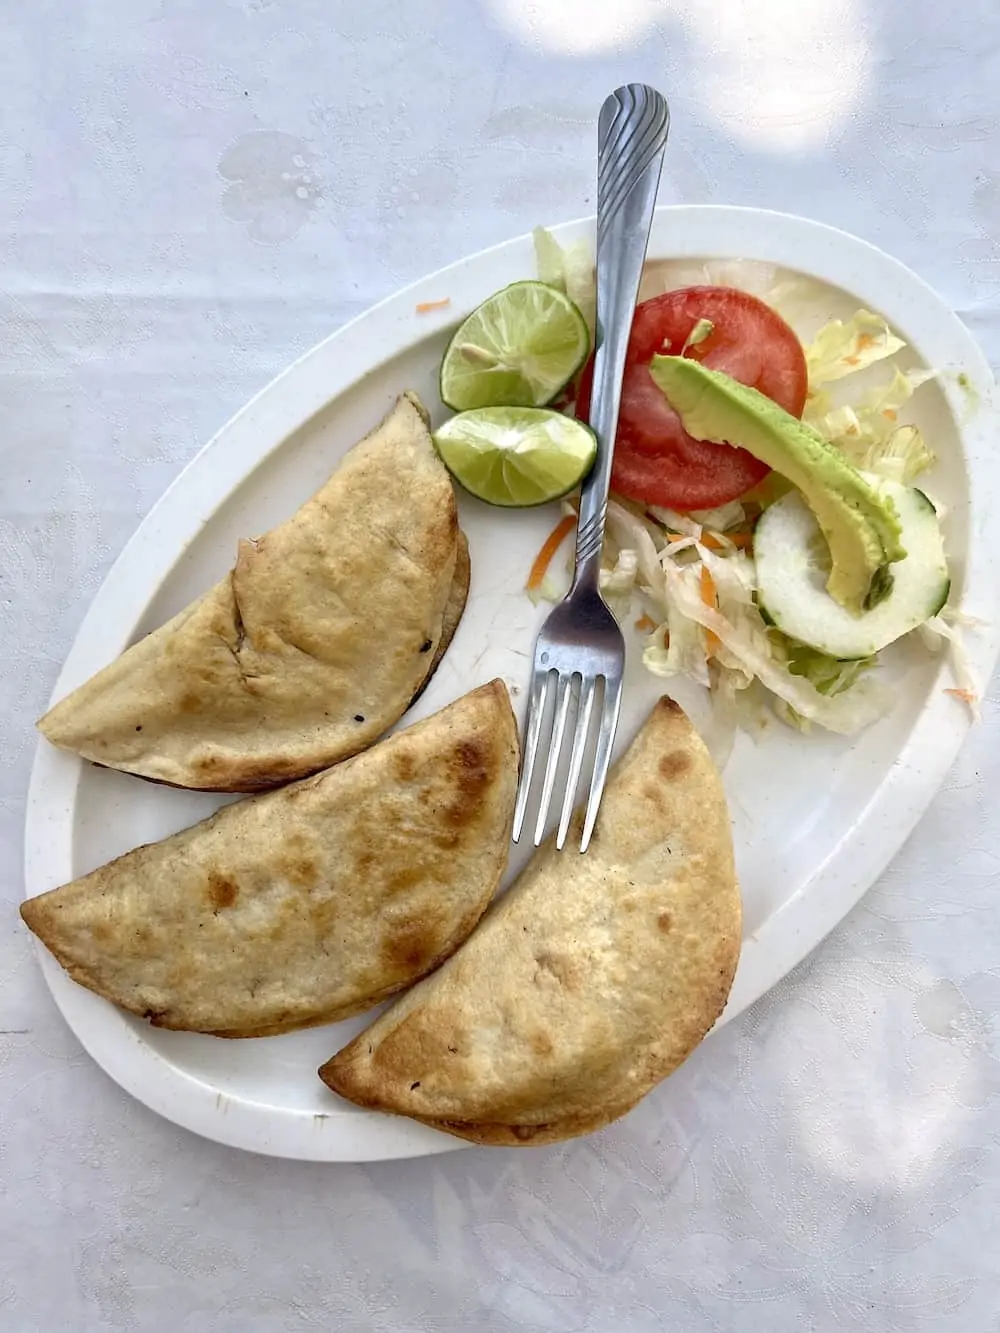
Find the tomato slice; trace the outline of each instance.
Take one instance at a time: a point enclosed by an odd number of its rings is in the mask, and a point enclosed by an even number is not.
[[[664,293],[637,306],[628,349],[611,486],[624,497],[683,511],[714,507],[739,497],[765,477],[769,469],[745,450],[697,440],[690,436],[649,374],[649,361],[658,353],[679,354],[699,320],[710,320],[713,333],[684,353],[762,392],[795,416],[801,416],[807,393],[807,373],[804,352],[795,333],[775,311],[757,298],[731,287],[695,286]],[[584,371],[577,399],[577,415],[588,420],[593,370],[591,361]]]

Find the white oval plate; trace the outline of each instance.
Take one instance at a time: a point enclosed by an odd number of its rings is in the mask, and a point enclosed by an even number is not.
[[[436,370],[449,329],[492,291],[535,272],[531,239],[522,237],[447,268],[376,307],[307,353],[246,406],[187,467],[135,533],[93,602],[55,688],[63,697],[133,641],[196,597],[230,567],[237,537],[266,529],[296,509],[407,386],[436,405]],[[775,725],[755,744],[742,736],[726,771],[745,906],[744,952],[724,1020],[738,1014],[796,965],[859,899],[908,836],[952,763],[969,725],[968,710],[942,691],[951,683],[943,662],[918,652],[898,655],[899,702],[891,715],[853,743],[819,733],[805,738]],[[971,336],[935,294],[902,265],[857,239],[803,219],[724,206],[659,208],[650,243],[650,258],[678,260],[677,277],[698,257],[757,259],[813,278],[802,320],[806,335],[832,315],[850,315],[861,303],[883,314],[911,345],[914,360],[942,370],[941,379],[921,390],[918,416],[940,459],[927,487],[946,504],[955,605],[991,623],[967,638],[972,669],[985,684],[999,649],[995,617],[1000,583],[991,523],[1000,496],[992,376]],[[369,1160],[430,1154],[464,1146],[459,1141],[402,1119],[363,1112],[338,1100],[316,1078],[316,1067],[365,1024],[363,1019],[272,1039],[235,1041],[155,1030],[74,984],[42,948],[43,971],[64,1016],[92,1057],[128,1092],[176,1123],[215,1140],[262,1153],[309,1160]],[[85,764],[40,743],[32,775],[26,825],[26,886],[29,897],[71,879],[138,844],[167,835],[212,812],[222,801],[209,795],[174,791]],[[542,608],[536,611],[523,593],[524,578],[556,511],[502,512],[462,499],[463,523],[472,543],[473,581],[468,610],[440,670],[408,721],[435,710],[480,682],[499,675],[519,694]],[[660,690],[632,654],[619,740],[626,744]],[[563,243],[594,234],[592,218],[556,229]],[[448,309],[418,315],[416,304],[446,297]],[[680,700],[697,711],[697,700],[678,690]],[[669,1082],[651,1095],[670,1097]],[[518,849],[510,872],[524,862]]]

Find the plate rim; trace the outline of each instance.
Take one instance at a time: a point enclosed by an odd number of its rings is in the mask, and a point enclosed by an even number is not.
[[[125,646],[162,583],[229,496],[291,436],[351,386],[421,340],[446,328],[486,295],[475,275],[509,267],[530,272],[532,236],[525,233],[465,257],[395,292],[337,329],[287,366],[229,419],[179,472],[128,540],[91,602],[57,679],[51,700],[59,699]],[[1000,591],[1000,561],[985,538],[990,509],[1000,500],[1000,466],[987,447],[997,412],[992,372],[970,331],[920,276],[872,244],[826,224],[787,213],[726,205],[659,205],[655,215],[649,255],[653,260],[707,256],[754,259],[793,267],[797,246],[812,256],[805,271],[840,288],[859,290],[904,334],[918,326],[914,346],[931,365],[966,372],[980,401],[974,417],[963,421],[967,403],[957,382],[940,381],[964,455],[970,536],[960,606],[974,614]],[[371,1161],[447,1152],[470,1145],[404,1119],[359,1113],[322,1115],[232,1097],[168,1061],[112,1005],[72,982],[42,945],[35,943],[44,975],[63,1017],[89,1054],[124,1090],[167,1119],[210,1140],[268,1155],[315,1161]],[[939,789],[969,730],[968,711],[938,691],[922,709],[896,759],[865,809],[798,892],[744,940],[740,966],[720,1027],[786,976],[855,905],[902,846]],[[38,741],[31,775],[25,817],[25,897],[72,877],[73,812],[83,761]],[[991,622],[969,640],[973,668],[985,684],[1000,651],[1000,630]],[[550,228],[563,243],[594,234],[593,215]],[[417,314],[418,303],[451,296],[448,308]],[[839,865],[848,842],[854,842],[850,874]],[[881,820],[877,838],[858,835]],[[330,1123],[350,1128],[346,1136],[329,1132]],[[210,454],[214,465],[207,487],[203,474]]]

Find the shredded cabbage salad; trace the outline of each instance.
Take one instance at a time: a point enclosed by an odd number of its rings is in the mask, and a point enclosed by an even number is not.
[[[611,497],[601,582],[603,592],[622,624],[629,618],[642,636],[644,666],[662,678],[685,676],[711,691],[717,718],[728,735],[721,748],[727,752],[738,727],[754,731],[768,710],[802,731],[815,725],[842,735],[855,734],[889,712],[894,694],[878,679],[878,658],[844,662],[792,640],[766,622],[757,606],[752,532],[759,513],[791,488],[774,472],[743,499],[714,510],[682,514]],[[805,345],[809,392],[803,418],[858,468],[894,482],[910,484],[936,461],[918,426],[898,420],[909,399],[936,372],[900,369],[894,360],[906,345],[881,317],[862,308],[848,321],[830,320]],[[592,321],[594,306],[593,263],[586,245],[563,250],[546,231],[535,231],[539,276],[566,291]],[[946,608],[917,631],[928,649],[949,651],[957,688],[951,692],[977,711],[978,693],[962,649],[959,616]],[[777,281],[766,265],[704,265],[686,281],[743,287],[783,312],[793,283]],[[546,578],[534,595],[556,599],[560,594]],[[864,388],[854,390],[853,377],[875,366],[886,373],[863,376]],[[668,286],[686,285],[673,271]]]

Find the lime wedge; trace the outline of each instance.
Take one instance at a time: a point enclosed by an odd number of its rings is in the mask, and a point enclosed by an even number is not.
[[[552,410],[521,407],[488,407],[463,412],[451,419],[433,435],[441,459],[458,482],[473,495],[493,505],[509,507],[536,506],[561,497],[574,488],[588,473],[596,456],[596,438],[586,425]]]
[[[490,406],[542,406],[553,400],[584,363],[589,351],[589,333],[583,315],[567,296],[555,288],[537,281],[521,281],[510,285],[490,297],[463,322],[449,344],[440,369],[440,396],[446,405],[457,411]]]

